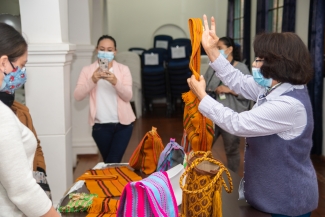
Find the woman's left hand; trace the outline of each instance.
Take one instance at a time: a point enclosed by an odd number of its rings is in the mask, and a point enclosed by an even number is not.
[[[115,86],[117,82],[117,79],[115,75],[113,74],[115,73],[107,72],[106,71],[106,75],[107,76],[103,77],[103,79],[108,81],[109,82],[113,85]]]
[[[200,101],[208,94],[205,92],[206,84],[204,77],[202,75],[198,78],[201,80],[197,81],[194,75],[192,75],[190,79],[189,77],[187,80],[189,86],[193,93],[197,96]]]

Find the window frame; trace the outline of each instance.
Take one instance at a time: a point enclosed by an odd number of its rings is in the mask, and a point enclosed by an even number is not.
[[[284,0],[268,0],[268,2],[266,14],[267,23],[266,28],[267,26],[267,32],[276,32],[280,33],[282,32],[283,18],[284,4]],[[281,9],[281,14],[279,14],[279,12]],[[281,16],[281,19],[278,18]],[[282,3],[281,5],[278,3]],[[275,17],[274,15],[275,12]],[[275,19],[275,24],[274,22]],[[275,3],[276,1],[276,5]]]

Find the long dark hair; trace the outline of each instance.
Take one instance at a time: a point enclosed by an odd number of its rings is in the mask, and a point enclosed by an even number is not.
[[[11,26],[7,24],[3,23],[0,23],[0,57],[4,55],[8,56],[9,61],[14,62],[27,51],[27,44],[25,40],[20,33]]]
[[[227,36],[223,37],[222,37],[218,40],[221,41],[228,47],[233,47],[232,56],[233,54],[233,59],[236,61],[241,61],[241,58],[240,45],[235,44],[233,39]]]

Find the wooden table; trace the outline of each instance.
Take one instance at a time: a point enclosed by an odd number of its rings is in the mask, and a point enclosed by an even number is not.
[[[222,209],[223,217],[271,217],[271,215],[257,210],[245,202],[245,200],[238,200],[238,189],[241,178],[235,173],[229,170],[232,178],[234,188],[232,193],[228,194],[223,187],[222,196]],[[88,214],[86,213],[61,213],[62,217],[84,217]],[[78,190],[78,192],[82,192],[89,193],[88,189],[84,186],[82,188]],[[62,201],[61,205],[65,205],[67,204],[69,199],[67,197]],[[226,176],[224,176],[224,179],[227,180]]]

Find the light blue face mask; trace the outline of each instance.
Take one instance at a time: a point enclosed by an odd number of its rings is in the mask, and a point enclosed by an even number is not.
[[[3,79],[2,84],[0,88],[0,91],[4,89],[6,85],[6,83]]]
[[[226,54],[224,50],[219,50],[220,54],[225,58],[227,59],[228,55],[229,54]]]
[[[114,58],[114,52],[98,51],[98,56],[97,54],[98,59],[107,59],[110,63]]]
[[[272,79],[271,78],[267,79],[262,76],[261,72],[260,68],[258,68],[252,67],[252,74],[255,81],[255,82],[264,87],[271,87],[272,81]]]

